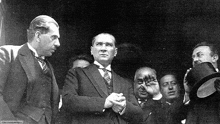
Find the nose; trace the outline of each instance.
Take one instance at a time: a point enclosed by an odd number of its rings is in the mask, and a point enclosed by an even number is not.
[[[101,47],[101,51],[106,51],[106,45],[104,43]]]
[[[199,60],[198,57],[194,57],[193,60],[194,63],[198,61]]]
[[[54,45],[57,47],[61,46],[60,45],[59,39],[56,40]]]
[[[171,84],[169,84],[169,88],[168,86],[169,90],[171,90],[173,89],[173,85]]]

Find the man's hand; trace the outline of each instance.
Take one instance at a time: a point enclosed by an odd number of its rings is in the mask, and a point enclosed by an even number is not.
[[[122,111],[126,106],[126,100],[123,100],[119,102],[115,102],[112,108],[114,112],[118,113],[122,112]]]
[[[214,86],[219,94],[220,92],[220,79],[216,79],[214,82]]]
[[[189,68],[189,70],[188,68],[184,76],[183,83],[185,92],[184,97],[183,103],[186,104],[188,104],[190,99],[189,96],[190,90],[191,92],[191,88],[188,84],[188,80],[187,82],[186,78],[188,74],[191,70],[193,68]]]
[[[149,75],[145,77],[144,80],[145,84],[142,85],[148,93],[152,95],[153,96],[155,96],[159,94],[160,92],[159,88],[159,84],[155,76],[151,75]]]
[[[187,82],[186,78],[188,74],[192,68],[188,68],[190,69],[187,69],[186,73],[185,73],[183,81],[185,92],[187,94],[189,94],[191,90],[191,88],[188,84],[188,80]]]
[[[119,93],[111,93],[106,99],[105,101],[104,108],[110,108],[115,104],[120,104],[120,102],[125,101],[125,98],[122,93],[118,94]]]

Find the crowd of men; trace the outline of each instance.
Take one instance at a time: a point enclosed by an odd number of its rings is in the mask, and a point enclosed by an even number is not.
[[[183,81],[178,80],[176,73],[168,71],[158,76],[159,70],[158,71],[146,65],[136,69],[136,71],[132,78],[126,78],[117,74],[111,67],[112,61],[118,52],[116,40],[114,36],[108,33],[100,33],[92,39],[91,53],[93,59],[84,56],[88,55],[81,55],[74,58],[70,59],[71,67],[67,73],[61,94],[57,84],[52,65],[47,61],[47,57],[52,55],[60,45],[59,40],[60,36],[58,23],[52,18],[46,15],[40,15],[32,20],[27,31],[28,42],[20,46],[6,45],[0,47],[0,122],[10,124],[14,123],[29,124],[128,124],[220,124],[220,84],[217,61],[218,61],[218,52],[214,45],[204,42],[198,44],[193,48],[192,57],[192,63],[193,67],[187,70]],[[205,75],[205,77],[198,81],[194,80],[195,86],[192,82],[188,77],[192,73],[195,78],[207,72],[202,69],[194,75],[194,69],[203,64],[207,64],[205,66],[213,69],[210,75]],[[214,79],[212,82],[205,85],[201,84],[203,88],[197,88],[198,92],[194,94],[195,88],[201,81],[205,82],[210,79]],[[212,87],[213,91],[202,92],[207,87]],[[181,82],[184,86],[184,93],[181,93]],[[201,92],[204,97],[195,97]]]

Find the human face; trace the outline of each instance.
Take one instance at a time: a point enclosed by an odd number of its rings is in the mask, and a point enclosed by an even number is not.
[[[101,64],[105,67],[108,66],[116,55],[117,53],[117,48],[115,46],[115,42],[111,36],[107,34],[102,34],[98,36],[91,47],[91,53],[93,56],[95,61],[99,62]]]
[[[38,40],[39,38],[39,45],[37,49],[37,51],[40,57],[41,56],[51,56],[53,52],[55,52],[56,49],[58,49],[56,48],[60,46],[59,38],[60,37],[59,30],[59,29],[54,23],[50,23],[48,24],[50,28],[49,27],[49,32],[45,34],[40,34]]]
[[[175,76],[168,74],[170,75],[166,75],[161,78],[160,82],[161,92],[164,97],[169,100],[174,99],[179,97],[179,84],[178,86],[177,81],[175,77]]]
[[[143,99],[147,99],[149,96],[150,95],[146,90],[143,85],[146,85],[145,78],[146,77],[150,75],[151,75],[156,78],[156,75],[153,70],[149,69],[143,69],[145,70],[140,70],[135,74],[134,87],[134,92],[137,98]]]
[[[72,68],[80,67],[81,68],[87,67],[90,63],[88,61],[84,60],[75,60],[73,63],[73,67]]]
[[[200,47],[195,48],[192,55],[193,63],[193,67],[197,64],[199,64],[205,62],[211,62],[214,66],[218,66],[216,65],[217,63],[218,57],[216,55],[212,55],[209,46],[198,46]]]

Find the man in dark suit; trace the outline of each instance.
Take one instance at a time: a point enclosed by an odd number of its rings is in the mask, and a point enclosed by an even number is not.
[[[117,53],[116,42],[115,38],[111,34],[105,33],[101,33],[93,38],[91,49],[91,53],[95,59],[94,63],[84,68],[80,68],[70,69],[66,77],[64,86],[63,91],[63,105],[61,109],[64,109],[70,113],[72,117],[72,124],[125,124],[130,121],[137,121],[141,120],[142,116],[142,111],[137,102],[133,93],[133,89],[131,83],[127,80],[121,77],[114,72],[111,68],[111,63],[114,57]]]
[[[132,123],[135,124],[164,124],[165,120],[165,111],[163,108],[164,104],[162,98],[162,94],[160,93],[159,84],[157,80],[156,71],[153,69],[149,67],[142,67],[138,69],[137,69],[135,73],[134,80],[134,91],[140,105],[143,111],[144,111],[143,118],[142,122],[138,123]]]
[[[163,98],[166,104],[164,107],[166,118],[164,124],[181,124],[181,121],[185,119],[186,117],[186,112],[187,112],[185,107],[183,107],[183,95],[181,95],[180,90],[180,86],[177,76],[174,72],[165,72],[167,73],[163,73],[161,78],[160,79],[160,90],[163,96]]]
[[[40,15],[33,19],[27,31],[28,41],[27,43],[21,46],[17,46],[7,45],[0,47],[0,118],[2,122],[9,123],[15,121],[19,121],[25,124],[53,124],[55,115],[58,111],[58,107],[59,97],[58,88],[53,71],[51,64],[44,58],[51,55],[55,52],[56,48],[60,46],[59,39],[60,36],[59,31],[59,26],[57,22],[52,18],[48,16],[44,15]]]
[[[193,99],[189,97],[190,92],[192,87],[189,85],[188,84],[188,80],[187,82],[186,77],[190,69],[189,69],[185,75],[184,82],[185,93],[184,98],[184,103],[189,107],[189,111],[188,111],[186,120],[186,124],[219,124],[220,122],[220,94],[217,92],[216,92],[209,96],[205,98],[199,99]],[[209,62],[212,63],[212,64],[216,70],[217,71],[219,71],[217,62],[219,57],[217,49],[216,49],[214,44],[212,44],[205,42],[204,42],[197,44],[193,49],[192,57],[193,61],[193,67],[198,64],[205,62]],[[218,92],[219,82],[215,82],[218,87],[216,87]]]

